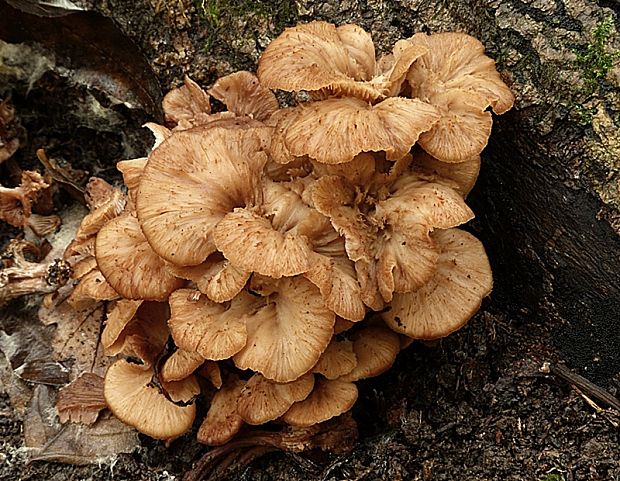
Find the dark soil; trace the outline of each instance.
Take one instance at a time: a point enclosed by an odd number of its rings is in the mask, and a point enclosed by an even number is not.
[[[402,352],[394,367],[380,377],[360,383],[360,398],[354,410],[361,437],[353,451],[345,456],[271,454],[229,475],[228,480],[280,480],[567,481],[620,481],[620,445],[617,413],[597,410],[565,382],[539,372],[544,362],[566,362],[587,377],[595,360],[577,357],[557,335],[568,328],[552,309],[540,310],[540,299],[516,301],[514,278],[533,281],[531,286],[544,285],[543,273],[529,268],[529,252],[514,252],[515,259],[504,257],[502,234],[482,212],[473,227],[488,245],[493,270],[507,275],[496,280],[498,290],[466,328],[433,346],[417,343]],[[295,2],[211,1],[131,1],[108,0],[97,3],[97,10],[115,19],[120,29],[137,44],[164,91],[179,83],[185,72],[205,86],[217,76],[242,68],[253,69],[259,53],[281,29],[301,19],[321,18],[339,22],[354,21],[371,31],[383,49],[395,40],[422,29],[450,26],[448,11],[425,2],[307,2],[301,14]],[[88,92],[51,73],[43,76],[32,91],[22,82],[0,84],[0,93],[11,93],[27,137],[15,160],[24,167],[36,166],[34,151],[41,146],[75,166],[113,181],[120,179],[112,167],[117,160],[145,154],[150,135],[138,127],[152,115],[102,101],[112,114],[102,116],[119,122],[114,128],[102,128],[101,117],[67,108],[83,101]],[[28,464],[23,445],[21,416],[11,408],[6,395],[0,395],[0,479],[13,481],[120,480],[162,481],[180,478],[207,450],[188,435],[167,448],[143,436],[142,449],[131,455],[120,455],[114,464],[75,466],[36,462]],[[609,352],[606,368],[595,376],[600,386],[618,397],[620,390],[616,352]],[[493,195],[502,196],[508,190],[490,187],[482,175],[482,185],[471,195],[472,206],[494,208]],[[482,163],[492,163],[498,152],[510,158],[510,149],[495,141]],[[609,328],[618,319],[611,317],[606,324],[609,346],[617,346],[619,331]],[[0,246],[15,232],[0,230]],[[59,209],[71,201],[67,196],[57,199]],[[418,4],[417,15],[402,16]],[[584,351],[590,356],[588,340],[583,339]],[[504,230],[506,237],[519,234]]]

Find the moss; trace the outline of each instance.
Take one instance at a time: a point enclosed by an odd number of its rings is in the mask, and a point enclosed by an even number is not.
[[[552,474],[547,474],[542,477],[541,477],[539,481],[565,481],[563,475],[554,473]]]
[[[207,23],[209,33],[204,48],[209,51],[213,43],[220,33],[234,19],[249,19],[253,17],[259,17],[269,20],[271,33],[274,36],[278,34],[286,27],[296,24],[298,16],[297,8],[294,0],[285,0],[281,2],[252,0],[194,0],[200,18]]]
[[[589,94],[594,93],[599,87],[601,83],[606,77],[615,64],[620,58],[620,51],[609,52],[607,44],[613,29],[613,17],[609,16],[597,25],[592,34],[592,40],[583,51],[577,52],[576,64],[583,73],[584,80]]]

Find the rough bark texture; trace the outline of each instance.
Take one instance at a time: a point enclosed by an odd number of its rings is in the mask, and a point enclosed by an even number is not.
[[[593,2],[588,0],[430,1],[308,1],[196,0],[104,0],[85,5],[113,18],[144,53],[164,91],[179,84],[184,73],[206,86],[218,76],[243,68],[253,70],[261,51],[284,27],[315,19],[358,24],[371,33],[380,50],[387,51],[395,41],[419,31],[463,31],[480,38],[517,96],[516,108],[496,121],[491,142],[484,154],[482,175],[469,201],[477,215],[472,227],[488,249],[497,285],[486,312],[476,318],[466,330],[444,341],[437,350],[414,345],[384,378],[365,383],[356,416],[361,425],[362,441],[352,455],[331,466],[319,458],[319,473],[285,458],[269,457],[244,474],[245,479],[500,479],[513,480],[540,479],[554,467],[566,479],[615,479],[620,475],[617,463],[618,433],[601,418],[595,421],[574,394],[533,374],[543,359],[562,359],[586,376],[613,391],[620,386],[613,378],[620,369],[620,112],[620,66],[605,67],[605,59],[620,48],[618,1]],[[50,142],[69,160],[78,157],[77,143],[58,126],[64,108],[51,98],[61,79],[42,78],[55,88],[38,88],[27,98],[24,79],[10,86],[31,137],[28,151]],[[95,148],[84,152],[84,165],[93,162],[111,175],[113,162],[143,147],[149,136],[137,133],[144,114],[113,109],[114,129],[71,119],[80,140]],[[188,466],[188,456],[161,458],[161,448],[151,446],[136,458],[160,471],[180,472]],[[129,461],[121,465],[121,476],[136,477],[136,468]],[[38,113],[32,95],[48,106],[46,112]],[[86,475],[105,480],[105,473],[95,470]],[[38,471],[30,469],[23,479],[37,479]],[[8,436],[19,429],[9,422]],[[164,479],[151,475],[137,475],[142,479]],[[28,120],[36,114],[47,120]],[[102,112],[89,112],[91,120]]]

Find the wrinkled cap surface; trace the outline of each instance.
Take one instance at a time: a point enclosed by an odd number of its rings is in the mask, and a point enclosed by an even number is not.
[[[153,251],[143,235],[137,219],[130,214],[126,213],[109,221],[97,234],[95,249],[98,266],[108,282],[122,296],[128,299],[165,300],[172,291],[181,286],[182,281],[170,273],[165,267],[164,261]]]
[[[422,133],[430,130],[440,117],[439,113],[435,107],[419,100],[396,97],[389,98],[373,106],[362,100],[350,98],[329,99],[295,107],[301,112],[289,125],[284,136],[284,143],[293,156],[307,156],[321,163],[334,164],[349,162],[361,152],[378,151],[385,151],[388,160],[397,160],[406,155]]]
[[[428,35],[423,33],[416,34],[407,41],[415,45],[423,46],[428,48],[428,52],[417,61],[409,71],[408,78],[414,96],[423,97],[431,90],[439,91],[451,89],[459,89],[476,92],[484,97],[497,114],[503,114],[513,106],[514,96],[496,70],[495,62],[484,54],[484,46],[480,41],[466,34],[453,32]]]
[[[169,326],[175,342],[181,349],[200,354],[204,359],[215,360],[228,359],[246,346],[248,335],[246,327],[246,318],[254,314],[260,301],[244,291],[231,301],[219,304],[211,301],[193,289],[179,289],[172,294],[169,299],[171,311]]]
[[[314,385],[314,376],[309,373],[290,383],[276,383],[267,379],[259,374],[255,374],[247,383],[240,394],[237,406],[237,411],[247,424],[259,425],[276,419],[285,413],[296,402],[306,399],[313,389]]]
[[[261,195],[260,183],[262,171],[267,159],[263,149],[263,140],[256,129],[234,129],[213,128],[206,130],[197,129],[175,133],[151,154],[140,183],[137,199],[137,212],[143,232],[154,251],[168,261],[178,265],[198,265],[216,250],[212,237],[212,231],[227,213],[235,208],[258,203]]]
[[[162,383],[167,392],[168,398],[156,387],[151,382],[154,374],[152,368],[130,363],[121,359],[109,368],[104,381],[104,394],[107,405],[117,418],[126,424],[133,426],[141,432],[156,439],[171,440],[180,436],[190,429],[195,417],[195,404],[188,404],[196,395],[200,393],[200,389],[194,377],[189,377],[182,381],[171,383]]]
[[[390,311],[382,314],[384,320],[393,330],[415,339],[435,339],[446,336],[464,325],[479,309],[482,299],[490,293],[492,288],[492,275],[489,263],[482,244],[470,234],[456,228],[432,233],[441,250],[436,273],[426,285],[414,292],[403,294],[395,294]]]
[[[164,363],[160,373],[163,381],[178,381],[184,379],[190,375],[204,363],[205,359],[198,353],[177,349]]]

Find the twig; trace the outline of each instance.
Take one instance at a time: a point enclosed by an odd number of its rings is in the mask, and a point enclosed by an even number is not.
[[[568,383],[576,387],[588,396],[604,403],[619,412],[620,412],[620,401],[614,396],[604,389],[593,383],[584,377],[575,373],[565,366],[566,365],[545,363],[541,369],[541,372],[546,373],[550,373],[562,379]]]

